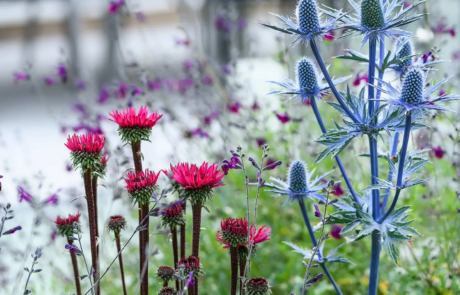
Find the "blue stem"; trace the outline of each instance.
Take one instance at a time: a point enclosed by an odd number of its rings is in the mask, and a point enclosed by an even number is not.
[[[344,110],[352,121],[356,123],[359,123],[359,121],[354,115],[345,103],[336,88],[334,84],[320,55],[316,44],[314,39],[310,40],[310,45],[316,60],[321,69],[322,72],[328,84],[337,100],[340,105]]]
[[[383,38],[380,42],[380,48],[379,57],[380,61],[379,65],[381,70],[379,72],[379,79],[382,80],[384,75],[384,70],[382,70],[384,58],[385,58],[385,43]],[[380,105],[381,91],[379,88],[377,91],[376,98],[377,100],[375,105],[376,109],[378,109]],[[379,80],[378,85],[379,86],[381,86],[381,82]]]
[[[376,295],[378,286],[379,258],[381,248],[380,243],[380,234],[377,230],[372,233],[372,243],[371,254],[370,271],[368,295]],[[368,95],[369,117],[373,116],[375,111],[374,91],[374,85],[376,52],[376,44],[377,40],[375,38],[371,38],[369,45],[369,78]],[[370,134],[369,139],[370,155],[372,184],[378,184],[378,179],[379,175],[378,168],[377,138]],[[377,222],[380,212],[380,196],[378,188],[377,189],[372,190],[372,211],[373,219]]]
[[[393,141],[390,153],[390,156],[393,157],[395,156],[397,152],[397,148],[399,139],[399,132],[396,132],[394,137],[394,141]],[[379,214],[383,215],[385,212],[387,205],[390,192],[390,189],[386,189],[384,197],[382,204],[381,213]],[[393,171],[391,170],[389,170],[388,178],[387,180],[388,182],[392,182],[393,176]]]
[[[336,156],[335,158],[343,177],[348,187],[350,192],[354,198],[355,202],[358,202],[358,200],[355,192],[349,179],[341,161],[339,156]],[[316,98],[314,97],[310,97],[310,100],[313,111],[323,133],[327,133],[327,129],[326,129],[321,116],[316,102]]]
[[[317,241],[307,213],[306,207],[304,201],[302,197],[301,196],[298,200],[299,205],[302,213],[303,218],[311,239],[314,247],[318,247]],[[322,262],[320,264],[326,274],[333,285],[337,293],[337,294],[342,295],[342,293],[336,283],[326,266],[324,262]],[[322,261],[322,254],[320,249],[318,248],[318,258],[321,262]]]
[[[398,168],[398,172],[396,184],[397,188],[394,198],[390,207],[383,217],[378,221],[381,224],[393,211],[395,207],[398,200],[401,189],[400,188],[402,185],[404,166],[410,135],[412,121],[411,118],[411,111],[406,112],[406,118],[403,142],[401,149],[399,163]]]

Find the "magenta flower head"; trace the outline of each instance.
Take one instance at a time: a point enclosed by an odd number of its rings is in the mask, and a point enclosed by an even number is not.
[[[186,219],[182,206],[183,200],[181,200],[177,202],[174,202],[167,207],[162,210],[161,210],[160,216],[161,215],[162,224],[164,227],[168,227],[172,228],[177,226],[184,225],[186,221]]]
[[[68,237],[73,235],[75,231],[74,224],[74,222],[80,223],[79,219],[81,215],[78,211],[76,215],[70,215],[66,218],[61,218],[59,215],[57,218],[54,222],[56,225],[59,234],[64,237]]]
[[[19,202],[26,201],[24,202],[31,203],[33,200],[33,198],[31,194],[24,190],[26,189],[22,188],[24,187],[18,186]]]
[[[124,179],[126,183],[125,187],[128,191],[128,193],[132,201],[141,203],[142,204],[149,202],[153,194],[158,188],[157,184],[156,184],[161,172],[167,174],[165,170],[161,170],[157,173],[148,169],[144,171],[134,172],[130,172],[127,174],[127,178]]]
[[[98,176],[102,178],[105,176],[107,168],[107,163],[109,159],[109,157],[106,153],[101,159],[100,163],[96,163],[95,170],[95,174],[96,172]]]
[[[66,83],[68,79],[67,69],[65,65],[62,63],[60,63],[57,68],[57,73],[56,71],[57,76],[61,79],[62,83]]]
[[[175,280],[175,276],[176,272],[174,268],[167,266],[160,266],[157,271],[156,278],[157,276],[158,280],[162,282],[162,283],[167,282],[174,280]]]
[[[196,280],[205,274],[200,263],[200,259],[199,258],[192,255],[190,255],[187,259],[184,257],[177,263],[176,267],[176,271],[179,272],[180,269],[183,269],[185,275],[189,276],[193,276],[193,279]]]
[[[252,224],[249,230],[249,242],[247,239],[247,235],[245,242],[238,245],[238,254],[240,258],[248,259],[247,258],[249,254],[247,245],[252,244],[253,248],[252,247],[251,255],[256,255],[258,248],[258,244],[263,242],[268,241],[271,233],[271,228],[264,225],[258,229]],[[223,249],[228,249],[230,246],[228,242],[225,242],[222,231],[218,231],[216,241],[224,245]]]
[[[246,284],[245,288],[246,292],[247,295],[270,295],[272,294],[271,289],[271,287],[269,283],[265,278],[257,277],[258,278],[253,278],[249,280]]]
[[[46,199],[46,200],[42,203],[46,205],[49,204],[54,204],[54,205],[58,204],[58,193],[59,193],[61,189],[58,190],[58,191]]]
[[[124,5],[124,0],[118,0],[116,1],[111,1],[108,8],[109,13],[114,14],[116,14],[120,8]]]
[[[158,295],[176,295],[177,293],[177,292],[174,288],[170,287],[163,287],[158,293]]]
[[[213,188],[226,185],[220,182],[225,174],[219,169],[217,164],[210,165],[206,162],[204,162],[199,168],[196,164],[181,163],[175,166],[171,165],[172,177],[175,180],[182,186],[182,191],[185,199],[190,200],[192,204],[202,203],[203,204],[213,196]]]
[[[342,238],[341,233],[343,227],[339,225],[335,224],[332,226],[331,233],[330,231],[331,236],[335,239],[340,239]]]
[[[149,115],[147,107],[141,107],[136,115],[136,108],[129,108],[121,112],[117,111],[110,112],[111,120],[119,125],[118,131],[122,138],[123,142],[130,144],[134,142],[138,142],[143,140],[148,141],[152,131],[152,129],[161,118],[163,115],[158,114],[158,112],[154,112]]]
[[[7,230],[1,234],[5,235],[13,234],[17,231],[22,230],[22,227],[20,226],[18,226],[11,229]]]
[[[442,159],[444,155],[444,151],[440,146],[438,147],[433,147],[432,150],[434,154],[434,156],[438,159]]]
[[[93,167],[98,163],[100,164],[102,158],[102,154],[101,152],[104,146],[105,142],[105,136],[90,133],[79,136],[75,134],[71,137],[69,136],[65,145],[71,152],[72,165],[76,168],[81,167],[84,173],[85,171]]]
[[[107,231],[112,232],[114,232],[117,237],[121,231],[122,230],[126,228],[126,225],[127,223],[124,217],[120,215],[111,215],[107,223]]]
[[[52,77],[48,76],[44,78],[45,85],[46,83],[49,86],[55,85],[56,83],[55,79]]]
[[[14,83],[16,84],[20,81],[25,81],[30,79],[30,78],[29,74],[21,72],[15,72],[14,74],[13,72],[14,79]]]
[[[218,240],[221,237],[223,243],[231,247],[237,247],[241,244],[245,245],[247,242],[247,238],[248,234],[249,226],[247,219],[245,218],[235,219],[230,217],[225,219],[221,222],[221,231],[217,233]]]
[[[290,117],[286,111],[285,114],[280,114],[275,112],[276,117],[279,119],[282,124],[285,124],[290,121]]]

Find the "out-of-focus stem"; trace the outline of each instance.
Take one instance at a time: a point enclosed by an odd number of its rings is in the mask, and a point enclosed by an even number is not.
[[[123,292],[124,295],[127,295],[124,272],[123,261],[121,252],[121,248],[120,237],[119,233],[115,233],[115,239],[117,248],[117,252],[119,253],[118,257],[119,261],[121,277],[122,280]]]
[[[246,259],[242,258],[241,257],[239,262],[240,272],[240,278],[241,276],[240,283],[240,295],[245,295],[244,285],[243,278],[245,275],[245,273]]]
[[[238,247],[235,247],[231,246],[230,248],[231,268],[231,291],[230,295],[235,295],[237,294],[238,276]]]
[[[202,207],[202,203],[195,203],[197,204],[192,204],[193,226],[192,247],[192,255],[199,258],[200,231],[201,233],[201,219]],[[198,280],[196,280],[194,287],[194,295],[198,295]]]
[[[180,257],[185,257],[186,238],[186,223],[184,223],[184,224],[180,226]],[[186,215],[186,200],[183,200],[185,201],[181,204],[182,208],[183,214]]]
[[[98,194],[97,195],[98,178],[97,176],[93,176],[92,181],[92,185],[94,208],[94,217],[96,229],[96,234],[98,238],[100,238],[98,228],[98,204],[97,200]],[[97,253],[98,257],[99,257],[100,250],[99,249],[99,245],[97,245]],[[101,260],[98,258],[98,262],[99,261]],[[99,269],[99,264],[98,267]]]
[[[392,157],[396,156],[398,144],[399,138],[399,132],[396,132],[394,136],[394,141],[391,148],[390,155]],[[382,204],[381,213],[379,214],[383,215],[385,213],[387,205],[390,192],[390,188],[386,189]],[[387,180],[388,182],[392,182],[393,177],[393,173],[391,169],[389,169],[388,177]]]
[[[76,258],[76,254],[69,250],[70,255],[74,274],[74,278],[76,287],[76,291],[77,295],[81,295],[80,277],[79,276],[78,263]],[[73,240],[69,239],[67,239],[67,243],[70,245],[74,244],[73,243]]]
[[[171,228],[171,233],[173,252],[174,264],[174,268],[176,266],[179,260],[178,257],[178,247],[177,230],[177,226],[175,226]],[[179,290],[179,280],[176,280],[176,290]]]

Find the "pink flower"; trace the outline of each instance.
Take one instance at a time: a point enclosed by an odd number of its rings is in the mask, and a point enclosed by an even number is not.
[[[329,41],[333,41],[334,39],[334,31],[330,30],[332,31],[328,31],[327,34],[324,35],[325,39]]]
[[[262,138],[256,138],[257,143],[258,147],[259,147],[265,144],[266,142],[266,140]]]
[[[134,108],[123,109],[123,112],[115,111],[111,112],[110,115],[113,119],[108,119],[118,124],[122,128],[135,128],[139,127],[144,128],[151,128],[155,126],[158,121],[163,115],[158,114],[158,112],[154,112],[149,115],[147,107],[141,107],[137,115],[136,114],[136,109]]]
[[[443,89],[440,89],[439,94],[440,97],[442,97],[446,95],[447,95],[447,91],[446,93]]]
[[[27,73],[19,72],[15,72],[14,74],[13,72],[14,79],[14,83],[16,84],[20,81],[25,81],[30,79],[30,77]]]
[[[191,70],[189,69],[193,68],[194,64],[192,61],[188,60],[184,62],[183,66],[185,70]]]
[[[202,81],[203,81],[203,84],[208,85],[212,84],[212,78],[208,76],[207,76],[205,77],[204,77]]]
[[[117,13],[119,8],[121,8],[124,4],[124,0],[120,0],[116,1],[111,1],[108,8],[109,13],[113,14]]]
[[[228,103],[227,108],[231,113],[235,113],[235,114],[239,113],[239,111],[242,106],[242,104],[238,102],[233,102],[235,103],[229,104]]]
[[[334,224],[332,228],[330,233],[333,238],[337,239],[341,239],[342,237],[340,233],[341,233],[343,227],[339,225],[335,224]]]
[[[334,186],[333,190],[335,191],[334,194],[336,196],[342,196],[344,193],[343,188],[342,190],[341,186],[339,182],[338,184]]]
[[[365,75],[360,76],[359,72],[353,82],[354,87],[355,86],[359,86],[361,82],[361,81],[365,81],[367,84],[369,81],[369,79],[368,74],[363,74]]]
[[[47,76],[49,77],[45,77],[44,79],[44,82],[49,86],[55,85],[56,83],[55,79],[51,77]]]
[[[33,198],[31,195],[31,194],[24,190],[24,188],[20,186],[18,186],[19,199],[19,203],[20,202],[24,201],[28,203],[32,202]]]
[[[68,78],[67,74],[67,70],[64,64],[62,63],[60,63],[57,68],[56,75],[61,79],[62,83],[66,83]]]
[[[89,133],[79,136],[75,134],[71,137],[69,136],[65,145],[67,148],[73,152],[90,153],[100,153],[105,143],[105,136]]]
[[[58,191],[49,197],[44,201],[44,204],[52,204],[56,205],[58,202],[58,193],[59,193],[61,189],[58,190]]]
[[[161,170],[156,173],[147,169],[144,171],[139,171],[138,173],[132,172],[127,173],[127,179],[124,179],[126,183],[125,189],[126,188],[130,194],[136,191],[142,190],[146,188],[150,188],[155,186],[161,172],[167,175],[166,170]]]
[[[287,112],[285,112],[284,116],[283,114],[279,114],[275,112],[276,117],[280,120],[282,124],[284,124],[290,121],[290,118]]]
[[[266,228],[266,225],[264,225],[260,228],[257,230],[253,223],[250,227],[250,240],[251,244],[258,244],[263,242],[269,240],[269,239],[271,232],[271,228],[269,227]]]
[[[433,147],[432,150],[436,158],[441,159],[443,158],[445,152],[440,146],[438,147]]]
[[[226,185],[220,182],[225,174],[222,171],[218,170],[218,165],[216,164],[210,165],[206,162],[202,162],[204,163],[199,167],[195,164],[181,163],[175,166],[170,165],[173,176],[171,177],[175,180],[185,189],[190,189],[192,190],[196,189],[200,189],[207,186],[214,187],[212,188]]]
[[[205,117],[204,117],[203,121],[204,119],[204,124],[209,125],[210,125],[213,120],[219,116],[219,112],[217,111],[212,111],[210,115]]]

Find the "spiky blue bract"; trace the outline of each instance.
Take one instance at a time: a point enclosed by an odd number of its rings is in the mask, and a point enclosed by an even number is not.
[[[395,57],[399,59],[411,56],[413,55],[413,50],[411,42],[406,38],[400,38],[397,40],[396,47],[396,51],[399,47],[400,48],[397,52]],[[398,68],[403,69],[407,68],[413,65],[413,61],[412,58],[410,58],[403,61],[397,65]]]
[[[299,28],[300,31],[304,33],[311,33],[317,31],[320,27],[319,17],[318,13],[317,4],[315,0],[300,0],[296,10]]]
[[[418,69],[414,68],[409,70],[405,75],[403,82],[401,94],[401,100],[409,104],[416,104],[421,102],[423,98],[423,83],[424,81],[422,72]]]
[[[361,5],[361,26],[372,29],[377,29],[381,28],[385,25],[385,21],[382,6],[379,0],[362,0]]]
[[[313,92],[317,90],[319,86],[318,83],[317,72],[315,67],[312,62],[308,59],[307,58],[303,58],[298,62],[297,67],[297,75],[300,88],[300,89],[304,90],[308,92]]]
[[[307,169],[305,165],[302,161],[298,160],[295,160],[290,166],[288,174],[288,180],[289,188],[291,192],[299,194],[304,192],[308,190],[307,179]]]

